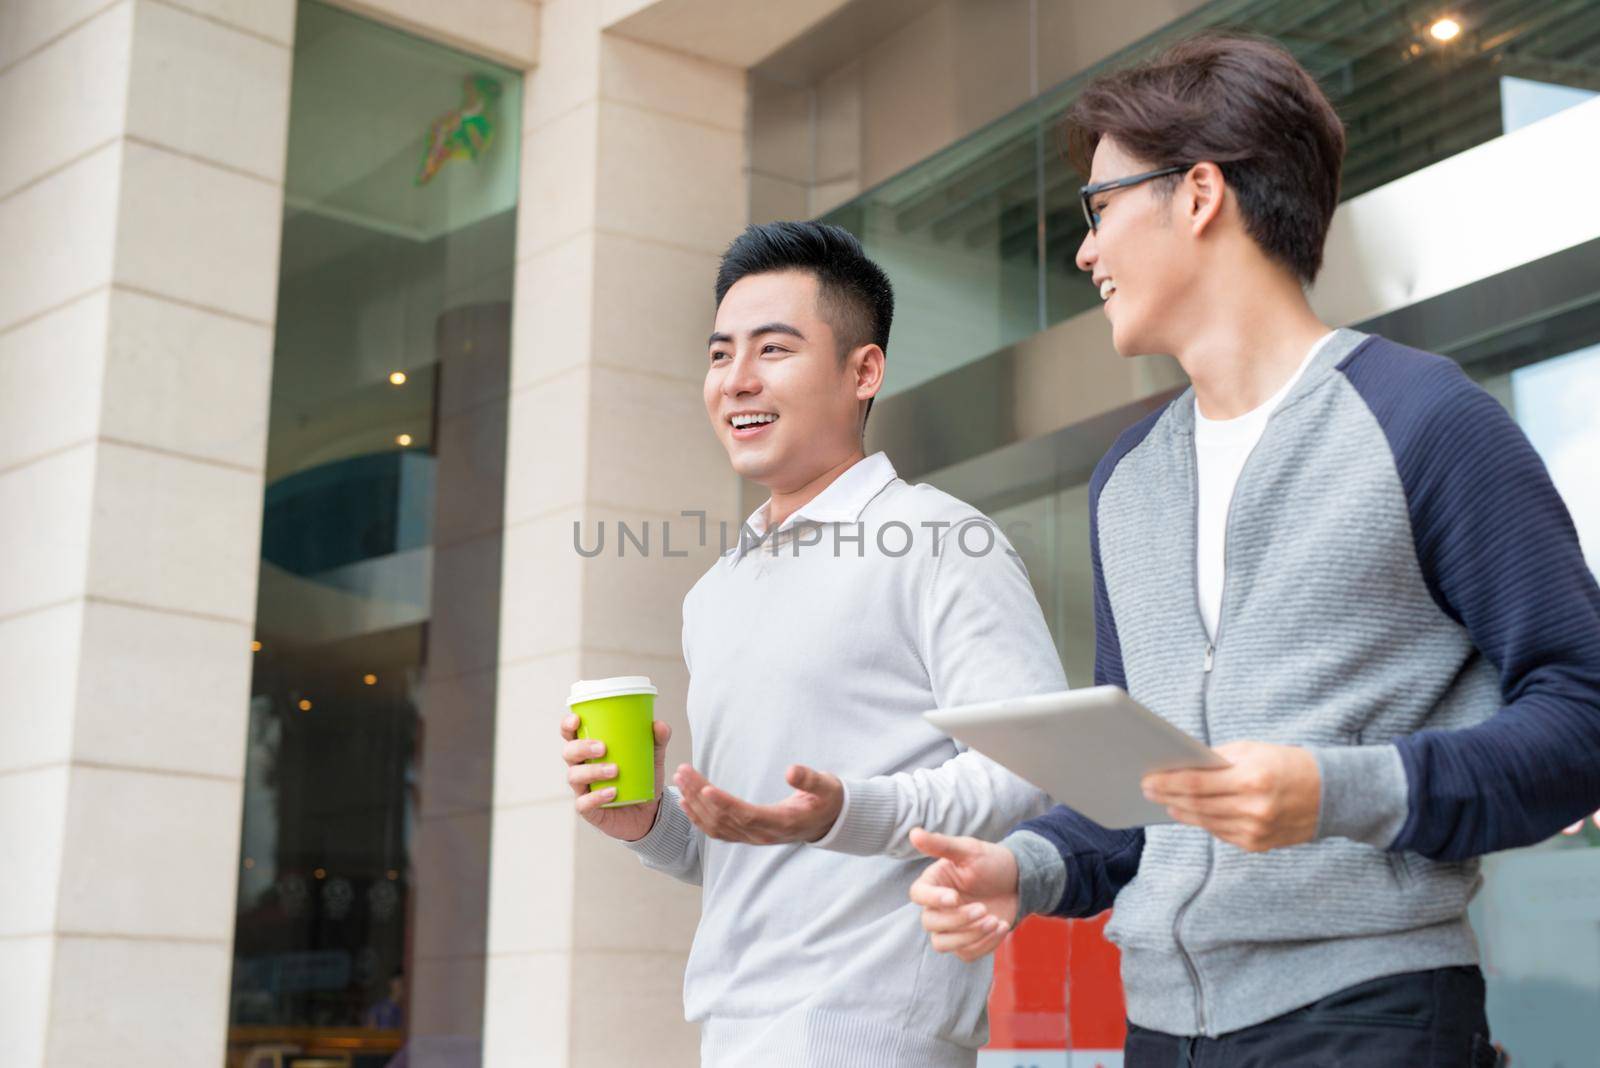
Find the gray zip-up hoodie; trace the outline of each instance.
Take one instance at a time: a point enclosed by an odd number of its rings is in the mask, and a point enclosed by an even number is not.
[[[1215,640],[1208,638],[1196,597],[1194,412],[1190,391],[1122,435],[1090,484],[1097,641],[1096,682],[1120,684],[1146,706],[1210,745],[1245,739],[1310,747],[1323,778],[1322,810],[1316,840],[1293,848],[1250,854],[1184,824],[1113,833],[1062,807],[1025,824],[1005,841],[1019,859],[1023,911],[1088,916],[1116,904],[1106,935],[1120,946],[1129,1019],[1164,1033],[1215,1036],[1265,1021],[1356,983],[1398,972],[1476,963],[1477,951],[1465,910],[1479,883],[1477,854],[1541,839],[1600,805],[1600,593],[1582,557],[1571,523],[1538,458],[1510,417],[1450,361],[1342,329],[1323,348],[1271,418],[1238,481],[1225,535],[1226,579]]]

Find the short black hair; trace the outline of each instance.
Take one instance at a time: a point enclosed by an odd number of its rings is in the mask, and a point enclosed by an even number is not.
[[[1340,196],[1340,177],[1347,140],[1340,117],[1313,76],[1280,44],[1266,37],[1219,29],[1192,37],[1137,65],[1098,77],[1085,88],[1064,117],[1070,160],[1087,177],[1100,138],[1110,137],[1133,156],[1155,168],[1215,162],[1234,193],[1247,231],[1266,254],[1292,270],[1305,285],[1314,281],[1321,267],[1327,233]]]
[[[746,276],[789,270],[809,272],[817,278],[821,314],[833,329],[840,346],[840,358],[858,346],[875,344],[886,353],[894,307],[893,287],[884,271],[867,256],[858,239],[843,227],[812,221],[777,221],[748,227],[728,246],[720,262],[715,285],[716,303],[719,307],[730,288]]]

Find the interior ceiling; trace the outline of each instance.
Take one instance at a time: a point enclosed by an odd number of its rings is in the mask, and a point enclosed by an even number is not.
[[[1343,178],[1343,197],[1352,197],[1502,134],[1499,78],[1510,76],[1600,91],[1600,4],[1593,0],[1458,0],[1449,11],[1464,31],[1448,44],[1432,40],[1427,30],[1441,8],[1430,0],[1217,0],[1106,63],[1120,63],[1206,26],[1228,26],[1266,34],[1284,43],[1319,80],[1346,124],[1348,145]],[[1003,257],[1029,257],[1037,241],[1035,150],[1036,129],[1033,115],[1014,115],[867,194],[862,200],[889,211],[899,232],[926,231],[934,241],[993,246],[998,235]],[[1084,179],[1063,162],[1054,123],[1093,69],[1045,97],[1044,124],[1046,246],[1051,259],[1073,254],[1085,231],[1076,193]]]

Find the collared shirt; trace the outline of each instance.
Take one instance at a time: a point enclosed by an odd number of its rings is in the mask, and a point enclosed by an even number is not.
[[[879,451],[855,463],[813,498],[795,510],[772,532],[767,530],[771,497],[754,511],[745,522],[737,543],[727,558],[730,566],[739,562],[749,551],[771,538],[777,538],[806,521],[821,524],[858,522],[868,502],[898,477],[885,452]]]
[[[933,952],[906,890],[927,862],[906,841],[911,827],[996,839],[1049,802],[1035,787],[934,729],[921,714],[928,709],[1065,689],[1060,660],[1021,560],[997,525],[970,506],[928,485],[909,485],[881,452],[860,460],[775,528],[755,553],[747,543],[714,562],[685,599],[683,641],[693,765],[715,785],[754,804],[775,804],[791,794],[784,771],[795,763],[836,774],[845,786],[845,803],[831,831],[816,843],[756,846],[710,839],[689,821],[669,786],[650,834],[628,845],[648,866],[702,886],[702,915],[685,975],[685,1015],[703,1024],[702,1063],[710,1068],[752,1064],[871,1065],[875,1068],[972,1068],[983,1041],[991,965]],[[755,538],[768,536],[766,504],[749,521]]]

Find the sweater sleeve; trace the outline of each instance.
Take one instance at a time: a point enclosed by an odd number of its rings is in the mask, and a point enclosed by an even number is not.
[[[660,799],[656,819],[650,831],[641,839],[624,843],[640,860],[645,867],[662,872],[691,885],[702,885],[702,850],[705,834],[694,826],[679,805],[680,792],[674,787],[667,787]]]
[[[991,520],[976,515],[945,530],[923,598],[920,650],[938,707],[1064,690],[1067,685],[1058,654],[1020,557]],[[1040,789],[979,753],[964,749],[939,766],[868,778],[845,780],[846,802],[832,829],[815,846],[858,855],[918,856],[907,836],[914,826],[949,835],[969,835],[994,842],[1019,821],[1043,811],[1050,801]]]
[[[1584,561],[1574,525],[1539,456],[1509,414],[1451,361],[1391,345],[1360,350],[1341,368],[1372,409],[1390,443],[1410,512],[1417,555],[1428,588],[1441,610],[1464,627],[1476,647],[1498,672],[1503,706],[1486,721],[1464,730],[1421,730],[1395,744],[1408,786],[1405,816],[1389,847],[1450,861],[1537,842],[1600,807],[1600,590]]]
[[[1074,917],[1090,917],[1110,907],[1117,893],[1137,874],[1144,843],[1143,829],[1110,831],[1062,804],[1023,824],[1002,842],[1016,857],[1019,870],[1019,917],[1032,913]],[[1100,495],[1120,459],[1146,435],[1159,417],[1159,411],[1127,430],[1097,467],[1090,485],[1090,539],[1095,637],[1095,684],[1127,687],[1120,643],[1105,583],[1099,544],[1098,507]]]

